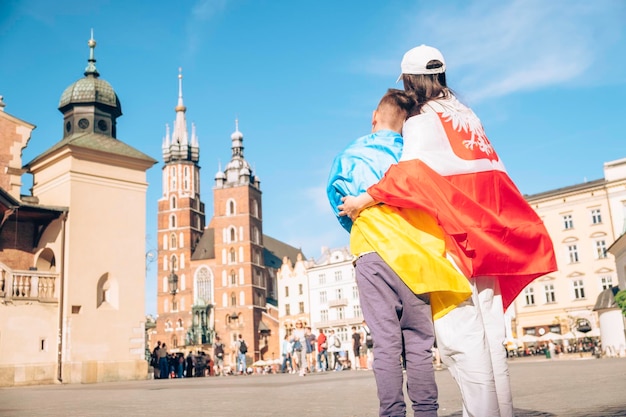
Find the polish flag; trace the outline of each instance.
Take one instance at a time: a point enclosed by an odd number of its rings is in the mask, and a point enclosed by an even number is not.
[[[466,277],[493,276],[498,278],[505,310],[526,286],[536,278],[557,270],[552,242],[542,221],[527,202],[509,177],[502,162],[491,145],[477,116],[467,107],[454,98],[432,101],[425,107],[422,114],[409,118],[403,127],[404,145],[401,162],[391,166],[381,181],[368,189],[368,193],[377,201],[393,206],[422,209],[434,216],[446,234],[446,248]]]

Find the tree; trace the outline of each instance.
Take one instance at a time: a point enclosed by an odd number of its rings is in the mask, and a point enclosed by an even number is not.
[[[616,304],[620,307],[624,316],[626,316],[626,290],[623,290],[618,292],[615,296],[615,300]]]

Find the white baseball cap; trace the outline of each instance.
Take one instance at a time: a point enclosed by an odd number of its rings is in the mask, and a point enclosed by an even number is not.
[[[436,74],[445,72],[446,67],[444,57],[438,49],[425,45],[421,45],[411,49],[405,53],[401,62],[401,68],[402,72],[398,78],[397,82],[401,80],[403,74]],[[437,68],[427,68],[427,64],[434,59],[440,61],[443,65]]]

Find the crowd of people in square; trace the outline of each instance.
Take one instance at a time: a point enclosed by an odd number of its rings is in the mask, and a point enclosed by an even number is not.
[[[319,334],[315,335],[310,326],[306,326],[302,320],[297,320],[291,334],[285,334],[281,348],[282,360],[280,373],[298,373],[301,377],[312,372],[340,371],[347,369],[371,369],[373,358],[373,341],[365,320],[360,327],[352,326],[351,331],[350,348],[346,349],[348,341],[344,343],[339,335],[332,329],[327,330],[319,329]]]

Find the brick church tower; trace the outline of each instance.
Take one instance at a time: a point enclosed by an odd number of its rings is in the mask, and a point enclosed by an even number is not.
[[[253,174],[251,167],[244,157],[243,134],[239,131],[237,121],[235,132],[231,135],[232,145],[232,156],[224,171],[216,173],[214,191],[214,214],[209,227],[214,230],[216,263],[214,267],[215,277],[215,331],[229,345],[233,344],[238,334],[242,334],[255,358],[270,356],[271,352],[278,352],[277,347],[269,346],[269,334],[277,335],[276,315],[268,311],[266,299],[268,291],[268,273],[264,260],[264,253],[262,223],[262,197],[259,178]]]
[[[190,344],[188,332],[192,324],[192,317],[189,313],[194,302],[193,273],[191,262],[192,254],[202,235],[205,225],[204,205],[200,199],[200,182],[199,147],[194,125],[189,139],[182,93],[182,74],[178,73],[179,91],[175,122],[171,134],[168,124],[162,148],[164,162],[162,181],[162,195],[158,202],[158,232],[157,309],[158,313],[157,330],[160,339],[166,343],[169,349],[175,349],[179,346]],[[190,341],[202,343],[204,341]]]

